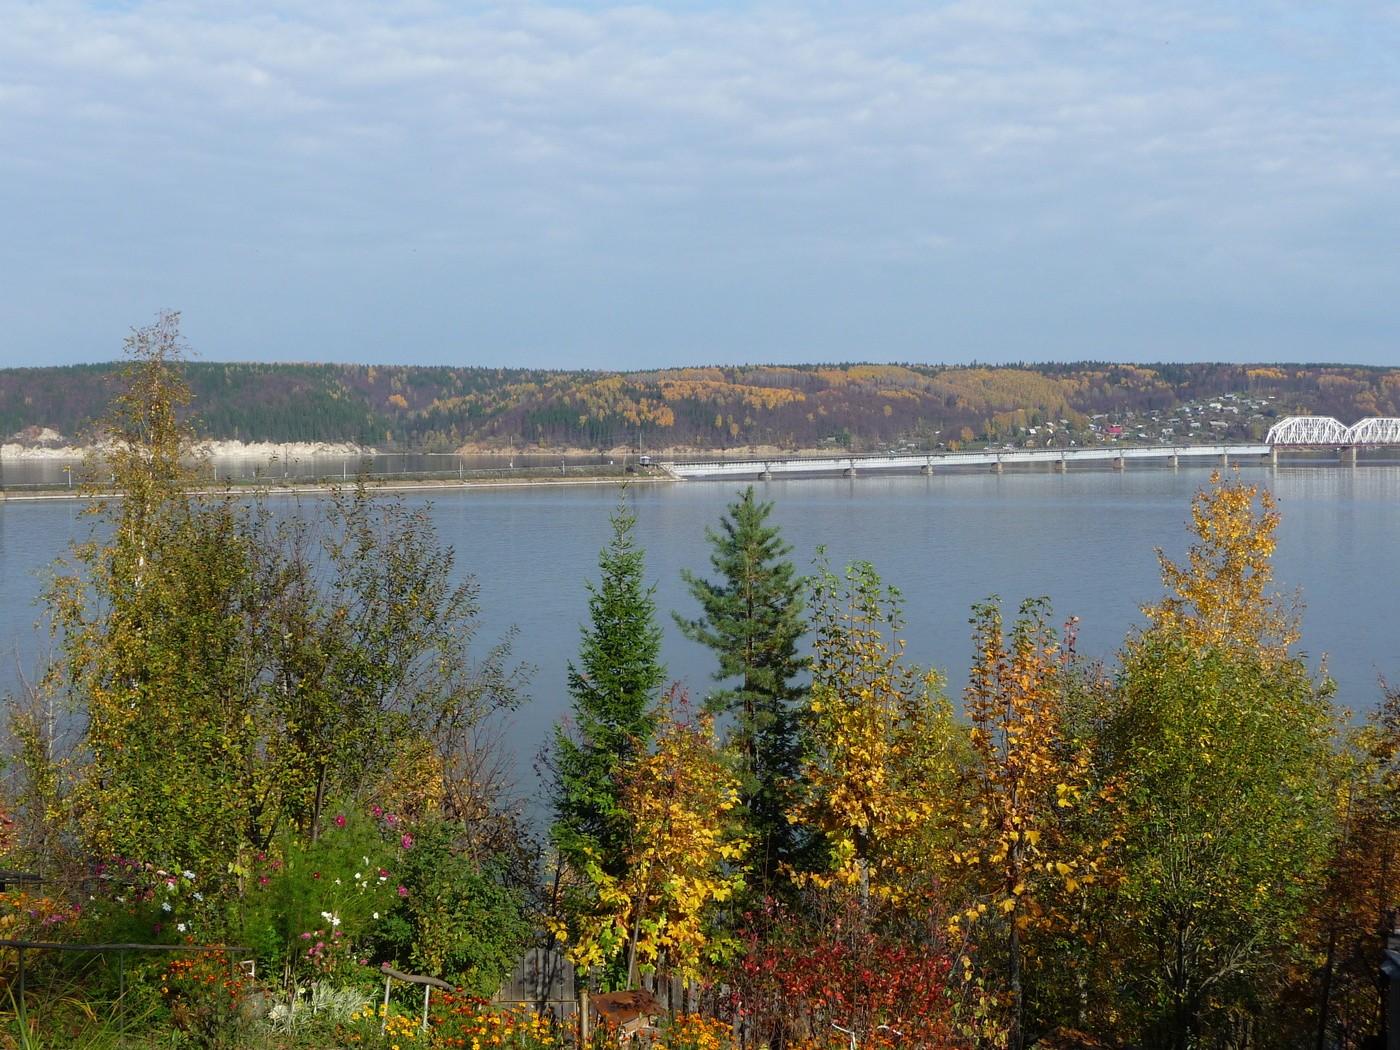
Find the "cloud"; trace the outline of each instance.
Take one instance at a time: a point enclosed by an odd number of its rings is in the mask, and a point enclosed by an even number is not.
[[[219,355],[461,359],[467,353],[622,366],[719,357],[1213,356],[1386,355],[1392,343],[1397,157],[1396,19],[1386,5],[1028,2],[578,5],[307,2],[265,7],[144,1],[123,6],[0,0],[0,193],[1,266],[25,359],[48,339],[59,356],[108,356],[121,328],[163,305],[185,305]]]

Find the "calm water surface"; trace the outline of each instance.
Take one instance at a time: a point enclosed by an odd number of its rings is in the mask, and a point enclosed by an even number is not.
[[[1110,658],[1130,625],[1141,621],[1138,606],[1162,593],[1154,546],[1177,558],[1185,552],[1190,498],[1209,476],[1208,468],[1116,472],[969,474],[770,482],[760,488],[802,566],[824,545],[833,564],[866,559],[905,594],[910,657],[945,670],[955,693],[962,688],[971,651],[967,620],[971,604],[999,594],[1011,612],[1023,597],[1049,595],[1058,617],[1079,616],[1081,652]],[[530,704],[515,715],[508,734],[524,769],[566,707],[565,665],[577,649],[579,625],[588,615],[584,579],[595,575],[598,550],[608,541],[617,492],[612,486],[534,487],[437,492],[430,501],[439,536],[456,549],[456,572],[475,575],[480,585],[483,647],[515,624],[517,657],[536,668]],[[1315,668],[1327,653],[1327,668],[1339,684],[1338,702],[1362,712],[1379,699],[1378,674],[1400,683],[1400,558],[1394,541],[1400,521],[1400,465],[1369,465],[1350,470],[1330,465],[1245,469],[1244,478],[1265,483],[1277,495],[1283,517],[1274,565],[1282,589],[1300,588],[1306,605],[1302,648]],[[682,638],[670,621],[670,609],[695,614],[677,572],[708,569],[705,533],[735,496],[734,483],[691,482],[633,489],[638,529],[667,629],[663,653],[672,676],[700,695],[709,687],[710,654]],[[87,528],[76,503],[9,503],[0,507],[0,642],[7,650],[5,679],[13,680],[15,666],[32,666],[49,641],[34,629],[39,571]]]

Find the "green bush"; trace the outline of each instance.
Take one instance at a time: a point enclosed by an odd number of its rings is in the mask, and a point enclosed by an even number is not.
[[[379,928],[378,953],[415,972],[441,977],[477,995],[493,995],[531,938],[533,930],[522,891],[506,886],[499,870],[489,865],[477,868],[470,859],[453,851],[452,826],[440,821],[422,821],[403,837],[412,844],[402,855],[399,872],[405,891]]]

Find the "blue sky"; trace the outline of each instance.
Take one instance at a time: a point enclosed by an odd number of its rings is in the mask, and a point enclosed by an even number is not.
[[[206,358],[627,368],[712,363],[829,361],[1278,360],[1400,364],[1400,4],[1360,2],[1061,2],[506,3],[153,1],[0,3],[0,366],[112,359],[126,330],[166,307],[183,310],[187,337]]]

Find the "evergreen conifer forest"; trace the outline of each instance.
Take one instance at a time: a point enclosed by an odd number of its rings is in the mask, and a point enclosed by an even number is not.
[[[0,909],[0,1045],[21,1048],[450,1048],[519,1050],[652,1043],[668,1050],[1141,1047],[1162,1050],[1362,1047],[1383,1031],[1377,976],[1396,901],[1392,866],[1400,787],[1400,694],[1388,694],[1372,718],[1351,722],[1296,652],[1303,624],[1270,577],[1278,514],[1267,492],[1219,474],[1193,500],[1188,558],[1161,562],[1163,593],[1144,596],[1145,626],[1126,633],[1111,667],[1076,650],[1074,620],[1041,597],[969,609],[975,657],[962,697],[905,655],[901,599],[870,564],[829,565],[800,577],[765,502],[742,490],[707,535],[711,561],[684,574],[693,605],[674,612],[676,627],[714,652],[714,688],[703,698],[672,690],[658,655],[663,623],[624,493],[590,584],[589,615],[569,669],[571,716],[544,734],[548,826],[527,821],[493,751],[492,719],[524,703],[530,683],[504,643],[481,643],[476,590],[449,583],[453,554],[420,513],[354,484],[294,515],[274,515],[258,498],[194,484],[192,385],[176,314],[134,333],[102,427],[115,438],[101,453],[117,494],[91,498],[92,537],[51,568],[42,601],[54,635],[47,673],[6,706]],[[528,1002],[497,1002],[527,952],[574,976]],[[578,996],[641,989],[656,1000],[636,1021],[599,1011],[580,1027]],[[1036,384],[1069,382],[1049,371],[1026,372]],[[754,385],[778,404],[792,389]],[[42,945],[114,947],[73,953]]]

